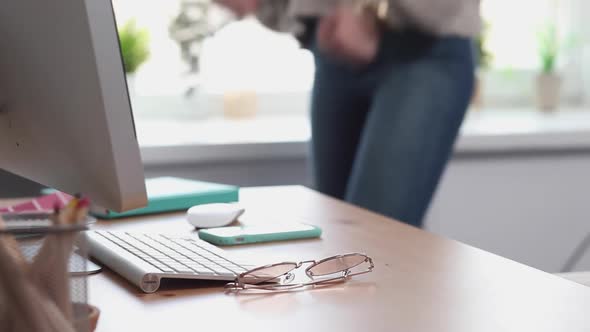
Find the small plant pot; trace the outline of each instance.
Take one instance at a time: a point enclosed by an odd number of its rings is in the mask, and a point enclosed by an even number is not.
[[[136,75],[131,73],[129,73],[126,75],[127,87],[129,96],[132,101],[135,97],[136,85]]]
[[[223,113],[226,118],[235,119],[242,119],[251,118],[255,117],[258,109],[258,105],[257,94],[253,91],[236,91],[234,92],[226,92],[223,97]]]
[[[558,108],[560,100],[561,88],[562,82],[561,78],[558,74],[552,73],[542,73],[537,76],[536,83],[536,100],[537,106],[540,110],[548,112],[554,111]]]
[[[483,98],[483,91],[484,87],[483,78],[482,79],[483,74],[479,71],[475,73],[474,80],[474,84],[471,102],[472,109],[479,111],[483,108],[484,101]]]

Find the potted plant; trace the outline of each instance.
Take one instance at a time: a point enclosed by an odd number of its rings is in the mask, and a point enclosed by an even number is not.
[[[149,34],[147,30],[138,28],[135,20],[132,19],[125,23],[118,31],[121,50],[125,72],[127,77],[128,87],[130,95],[133,95],[135,90],[135,74],[139,67],[148,59],[150,54],[149,47]]]
[[[490,68],[493,58],[491,53],[488,49],[486,44],[489,31],[489,23],[484,22],[482,29],[475,39],[477,67],[475,74],[475,84],[471,104],[477,109],[481,109],[483,105],[483,73]]]
[[[561,86],[562,82],[561,77],[556,71],[557,60],[560,47],[557,31],[555,25],[549,23],[545,28],[540,31],[538,35],[538,52],[541,65],[541,70],[536,79],[536,100],[538,108],[545,111],[553,111],[558,107],[559,103]]]

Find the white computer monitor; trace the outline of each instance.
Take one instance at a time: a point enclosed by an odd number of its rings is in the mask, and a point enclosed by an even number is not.
[[[111,0],[3,0],[0,6],[0,168],[65,192],[86,194],[97,205],[117,211],[123,211],[144,206],[147,202],[143,169],[126,84]]]

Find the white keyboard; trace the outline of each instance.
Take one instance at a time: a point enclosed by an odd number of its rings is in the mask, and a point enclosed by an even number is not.
[[[89,231],[85,233],[88,241],[90,255],[94,257],[147,293],[155,292],[160,286],[161,278],[224,280],[230,281],[235,279],[237,275],[255,267],[234,258],[228,253],[217,247],[195,237],[189,236],[182,237],[153,233],[118,232],[106,231]]]

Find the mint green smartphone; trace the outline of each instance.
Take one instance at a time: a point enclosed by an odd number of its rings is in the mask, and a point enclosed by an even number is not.
[[[239,226],[213,228],[200,230],[198,233],[200,239],[218,245],[232,245],[278,241],[320,237],[322,232],[319,227],[301,223],[284,223],[286,224]]]

